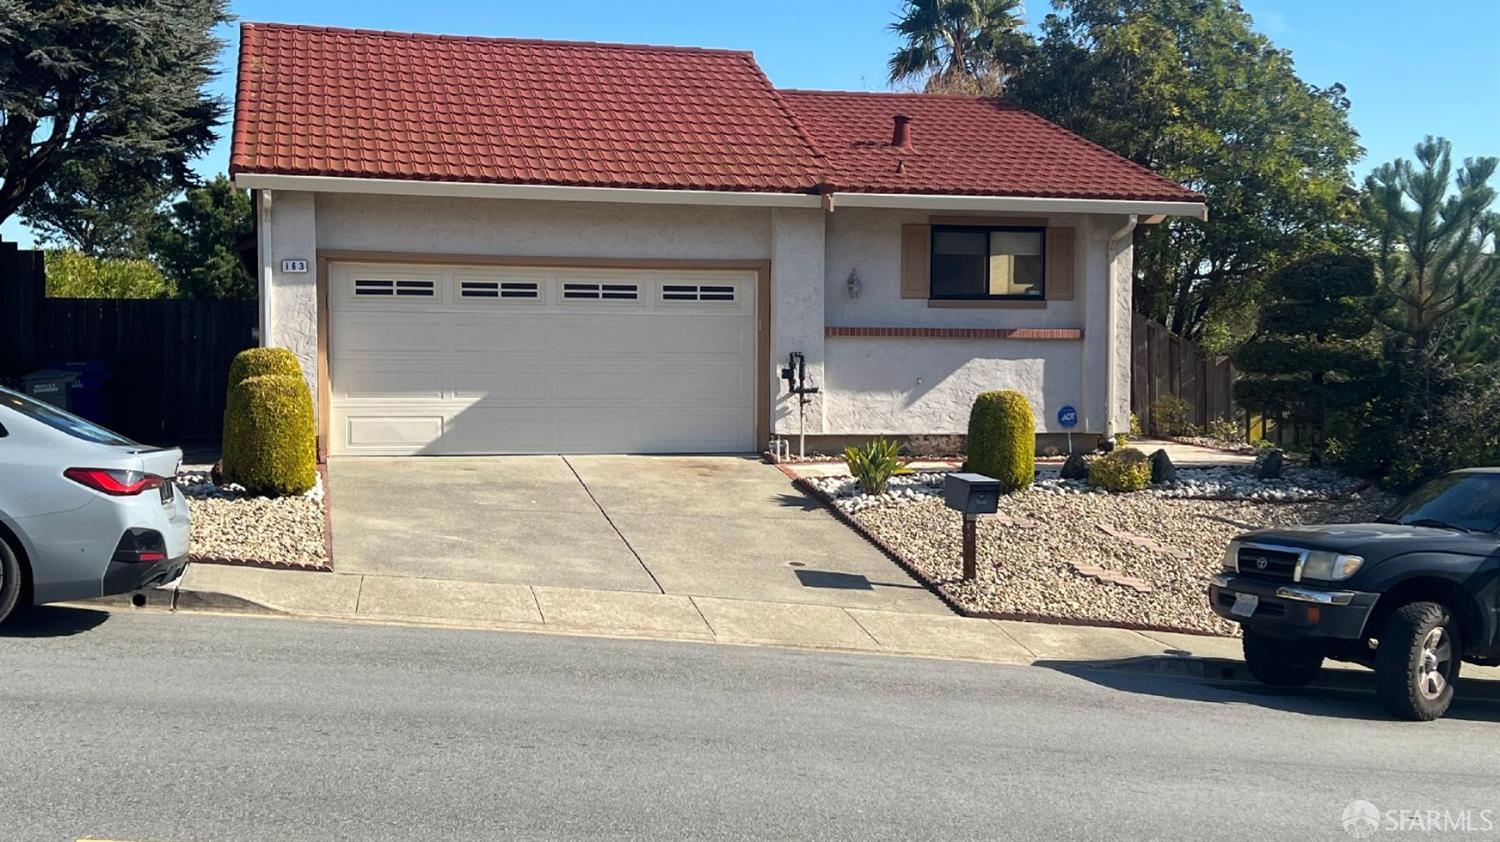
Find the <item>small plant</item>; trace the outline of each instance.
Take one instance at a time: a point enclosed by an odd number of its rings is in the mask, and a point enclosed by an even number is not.
[[[1239,424],[1228,418],[1220,417],[1211,420],[1207,427],[1207,436],[1218,441],[1236,443],[1243,442],[1245,438],[1242,429]]]
[[[302,369],[296,356],[290,349],[271,347],[258,347],[242,351],[235,356],[231,363],[228,380],[228,385],[230,389],[249,377],[268,375],[280,375],[302,377]]]
[[[303,494],[316,483],[316,450],[311,395],[305,380],[299,375],[265,375],[250,377],[230,387],[226,406],[223,445],[224,480],[244,486],[251,493],[279,496]]]
[[[1025,395],[1015,391],[994,391],[980,394],[972,407],[968,430],[967,470],[999,480],[1002,492],[1008,493],[1030,486],[1035,478],[1036,437],[1034,415]]]
[[[1186,401],[1175,395],[1167,394],[1159,397],[1151,406],[1151,427],[1156,434],[1175,437],[1184,435],[1189,427],[1191,408]]]
[[[1136,413],[1132,412],[1129,416],[1129,421],[1128,434],[1131,439],[1140,438],[1144,435],[1141,423],[1139,417]]]
[[[844,458],[848,469],[866,495],[877,496],[885,493],[889,481],[893,476],[912,473],[900,463],[899,455],[900,447],[898,443],[879,437],[863,447],[855,446],[845,447]]]
[[[1060,455],[1060,449],[1055,446],[1047,446],[1043,451],[1043,455],[1049,458],[1054,458]]]
[[[1151,478],[1151,465],[1149,457],[1138,449],[1126,447],[1096,458],[1090,464],[1088,484],[1113,492],[1129,492],[1143,490],[1149,486]]]
[[[1129,436],[1124,433],[1117,433],[1114,437],[1115,446],[1117,450],[1126,448],[1129,441]]]

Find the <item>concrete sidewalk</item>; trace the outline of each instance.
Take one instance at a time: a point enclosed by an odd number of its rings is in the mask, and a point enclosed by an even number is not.
[[[303,572],[193,563],[180,579],[168,586],[135,595],[146,606],[169,610],[267,614],[312,618],[759,645],[946,658],[1012,664],[1059,660],[1109,660],[1177,654],[1237,658],[1240,644],[1234,639],[1092,627],[989,620],[923,612],[904,612],[829,605],[383,576]]]
[[[298,571],[192,564],[183,576],[168,586],[100,602],[186,612],[241,613],[318,619],[752,645],[963,660],[1001,664],[1144,669],[1221,679],[1246,680],[1239,639],[1167,632],[960,617],[956,615],[710,597]],[[1500,682],[1500,669],[1464,665],[1463,678]],[[1362,667],[1329,661],[1331,683]]]

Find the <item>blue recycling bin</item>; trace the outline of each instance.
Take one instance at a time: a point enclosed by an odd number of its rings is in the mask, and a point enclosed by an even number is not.
[[[48,368],[53,371],[68,372],[75,376],[70,395],[68,409],[73,413],[89,420],[102,424],[106,422],[106,381],[110,378],[106,364],[100,360],[57,362]]]

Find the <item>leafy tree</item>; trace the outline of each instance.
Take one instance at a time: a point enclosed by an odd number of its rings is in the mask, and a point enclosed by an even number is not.
[[[1500,280],[1500,262],[1494,258],[1495,236],[1500,229],[1500,215],[1489,210],[1497,195],[1488,182],[1498,166],[1496,157],[1468,158],[1453,179],[1450,141],[1429,136],[1414,148],[1418,164],[1402,159],[1380,166],[1367,177],[1359,205],[1375,240],[1374,248],[1383,284],[1395,301],[1387,324],[1419,349],[1428,347],[1441,323],[1478,301],[1484,301]],[[1477,309],[1466,314],[1473,320],[1485,320]]]
[[[169,185],[133,167],[121,171],[112,161],[89,162],[71,159],[59,167],[50,180],[33,193],[21,212],[22,219],[45,243],[62,244],[94,257],[117,258],[139,258],[147,255],[149,236],[170,190]]]
[[[1348,120],[1348,103],[1343,86],[1313,87],[1297,77],[1290,54],[1252,29],[1252,19],[1230,0],[1053,0],[1057,13],[1045,18],[1038,50],[1007,90],[1018,103],[1119,154],[1207,195],[1210,221],[1179,219],[1137,229],[1135,243],[1135,298],[1137,309],[1193,340],[1245,322],[1259,296],[1259,282],[1289,258],[1344,244],[1344,223],[1353,214],[1348,167],[1363,154]]]
[[[1032,37],[1022,30],[1021,0],[906,0],[899,19],[889,27],[905,40],[889,60],[890,82],[925,77],[926,91],[994,95],[1002,91],[1007,80],[1024,62],[1033,45]]]
[[[169,297],[175,294],[175,289],[151,261],[143,259],[107,258],[96,257],[71,250],[48,250],[44,256],[46,272],[46,292],[49,297],[60,298],[150,298]]]
[[[228,20],[223,0],[0,0],[0,222],[5,221],[55,178],[70,161],[86,169],[111,168],[179,189],[191,182],[188,160],[207,150],[226,107],[203,89],[215,75],[214,63],[222,43],[212,35],[215,26]]]
[[[226,176],[220,175],[203,186],[188,190],[182,201],[176,202],[152,238],[152,251],[168,277],[176,283],[185,298],[256,298],[256,285],[239,256],[239,241],[252,231],[253,211],[247,192],[236,188]]]
[[[1355,406],[1367,398],[1377,362],[1377,346],[1366,339],[1376,325],[1371,311],[1377,287],[1372,261],[1364,255],[1326,253],[1295,260],[1272,275],[1265,284],[1265,294],[1274,302],[1260,309],[1259,331],[1237,349],[1234,361],[1243,374],[1235,385],[1236,400],[1258,409],[1275,411],[1319,431],[1329,412]]]

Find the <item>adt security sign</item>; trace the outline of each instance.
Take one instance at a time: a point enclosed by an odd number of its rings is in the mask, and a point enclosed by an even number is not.
[[[1076,426],[1078,422],[1077,410],[1071,405],[1065,405],[1058,410],[1057,417],[1059,425],[1066,429],[1070,429]]]

